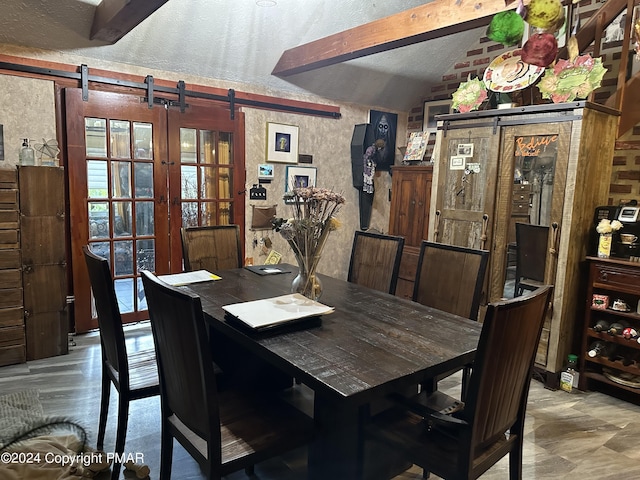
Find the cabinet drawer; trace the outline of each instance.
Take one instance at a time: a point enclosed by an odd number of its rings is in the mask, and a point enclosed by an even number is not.
[[[0,189],[13,189],[17,188],[17,169],[0,169]]]
[[[531,193],[531,184],[514,184],[512,192],[515,198],[516,195],[525,195],[528,197]]]
[[[17,249],[8,249],[6,250],[0,250],[0,269],[17,269],[21,267],[20,251]]]
[[[17,269],[8,269],[2,271],[0,275],[0,295],[2,295],[2,289],[18,288],[22,285],[22,281],[21,270]]]
[[[515,202],[516,201],[512,202],[512,215],[528,215],[529,210],[530,206],[529,201],[521,201]]]
[[[0,230],[0,249],[15,248],[19,247],[18,241],[19,237],[18,230],[8,229],[10,230]]]
[[[0,308],[17,307],[22,307],[23,303],[23,295],[22,288],[15,288],[11,289],[7,289],[3,290],[0,294]]]
[[[5,347],[0,347],[0,366],[13,365],[13,364],[24,363],[26,360],[26,348],[24,344],[20,345]]]
[[[612,288],[623,292],[640,293],[640,276],[637,269],[627,269],[623,267],[610,265],[597,264],[592,266],[595,270],[592,277],[594,280],[594,286],[601,286],[605,288]]]
[[[529,202],[530,200],[530,194],[526,193],[513,193],[512,197],[512,201],[515,202]]]
[[[5,308],[0,309],[0,327],[8,327],[19,326],[24,325],[24,312],[23,307],[19,307]]]
[[[19,212],[15,210],[0,210],[0,229],[19,229]]]
[[[0,189],[0,210],[18,210],[18,191],[10,189]]]
[[[25,328],[22,326],[17,326],[15,327],[10,327],[0,328],[0,347],[6,347],[20,345],[25,345]]]

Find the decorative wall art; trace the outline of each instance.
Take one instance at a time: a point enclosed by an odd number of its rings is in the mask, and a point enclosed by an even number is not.
[[[295,188],[306,187],[316,187],[316,167],[309,167],[287,166],[286,169],[286,175],[285,194]]]
[[[267,156],[266,160],[269,162],[294,163],[298,163],[298,135],[299,129],[297,126],[273,123],[268,122],[267,125]]]
[[[372,110],[370,110],[369,117],[369,122],[372,126],[374,135],[374,141],[381,139],[385,142],[384,148],[380,152],[380,158],[377,163],[375,169],[383,171],[388,171],[395,161],[397,123],[397,114]],[[370,145],[365,145],[365,149],[369,146]]]
[[[258,179],[261,180],[269,180],[274,178],[274,169],[273,165],[269,164],[259,164],[258,167]]]
[[[423,125],[422,130],[435,133],[437,127],[437,123],[435,119],[435,115],[447,114],[451,113],[451,100],[445,100],[441,101],[429,101],[424,103],[423,118]]]

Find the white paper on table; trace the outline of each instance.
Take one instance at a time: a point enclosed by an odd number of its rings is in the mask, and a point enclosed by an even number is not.
[[[222,307],[225,311],[252,328],[256,329],[267,328],[280,324],[309,317],[328,314],[333,312],[334,308],[325,305],[307,298],[300,294],[296,293],[276,297],[253,301],[227,305]]]
[[[157,278],[170,285],[175,286],[179,286],[208,281],[219,280],[221,277],[205,270],[196,270],[198,271],[187,272],[176,274],[161,275]]]

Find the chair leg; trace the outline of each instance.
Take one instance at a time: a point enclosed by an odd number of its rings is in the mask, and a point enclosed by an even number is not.
[[[97,450],[103,450],[104,444],[104,440],[106,429],[106,425],[108,413],[111,386],[111,382],[103,367],[101,384],[101,402],[99,418],[99,424],[97,440]]]
[[[522,460],[523,446],[521,436],[516,443],[512,448],[509,454],[509,480],[522,480]]]
[[[472,367],[467,365],[463,369],[462,379],[461,390],[461,401],[464,402],[466,401],[466,395],[469,379],[471,373]]]
[[[121,390],[119,397],[118,406],[118,416],[117,425],[116,440],[114,452],[119,455],[123,455],[127,430],[129,407],[129,400]],[[121,464],[114,461],[112,468],[111,480],[117,480],[121,468]]]
[[[170,434],[164,418],[162,422],[161,443],[161,460],[159,480],[169,480],[171,476],[173,447],[173,438]]]

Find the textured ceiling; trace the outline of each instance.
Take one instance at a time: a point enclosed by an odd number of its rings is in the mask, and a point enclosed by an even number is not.
[[[152,69],[158,69],[222,80],[259,85],[274,95],[278,92],[313,93],[334,101],[356,103],[404,111],[419,103],[421,98],[428,94],[430,85],[441,81],[442,76],[483,33],[481,28],[308,72],[281,79],[270,74],[282,53],[287,49],[426,3],[418,0],[277,0],[277,6],[259,7],[254,0],[170,0],[114,45],[89,40],[94,11],[100,0],[0,0],[0,42],[71,53],[95,59],[127,63]]]

